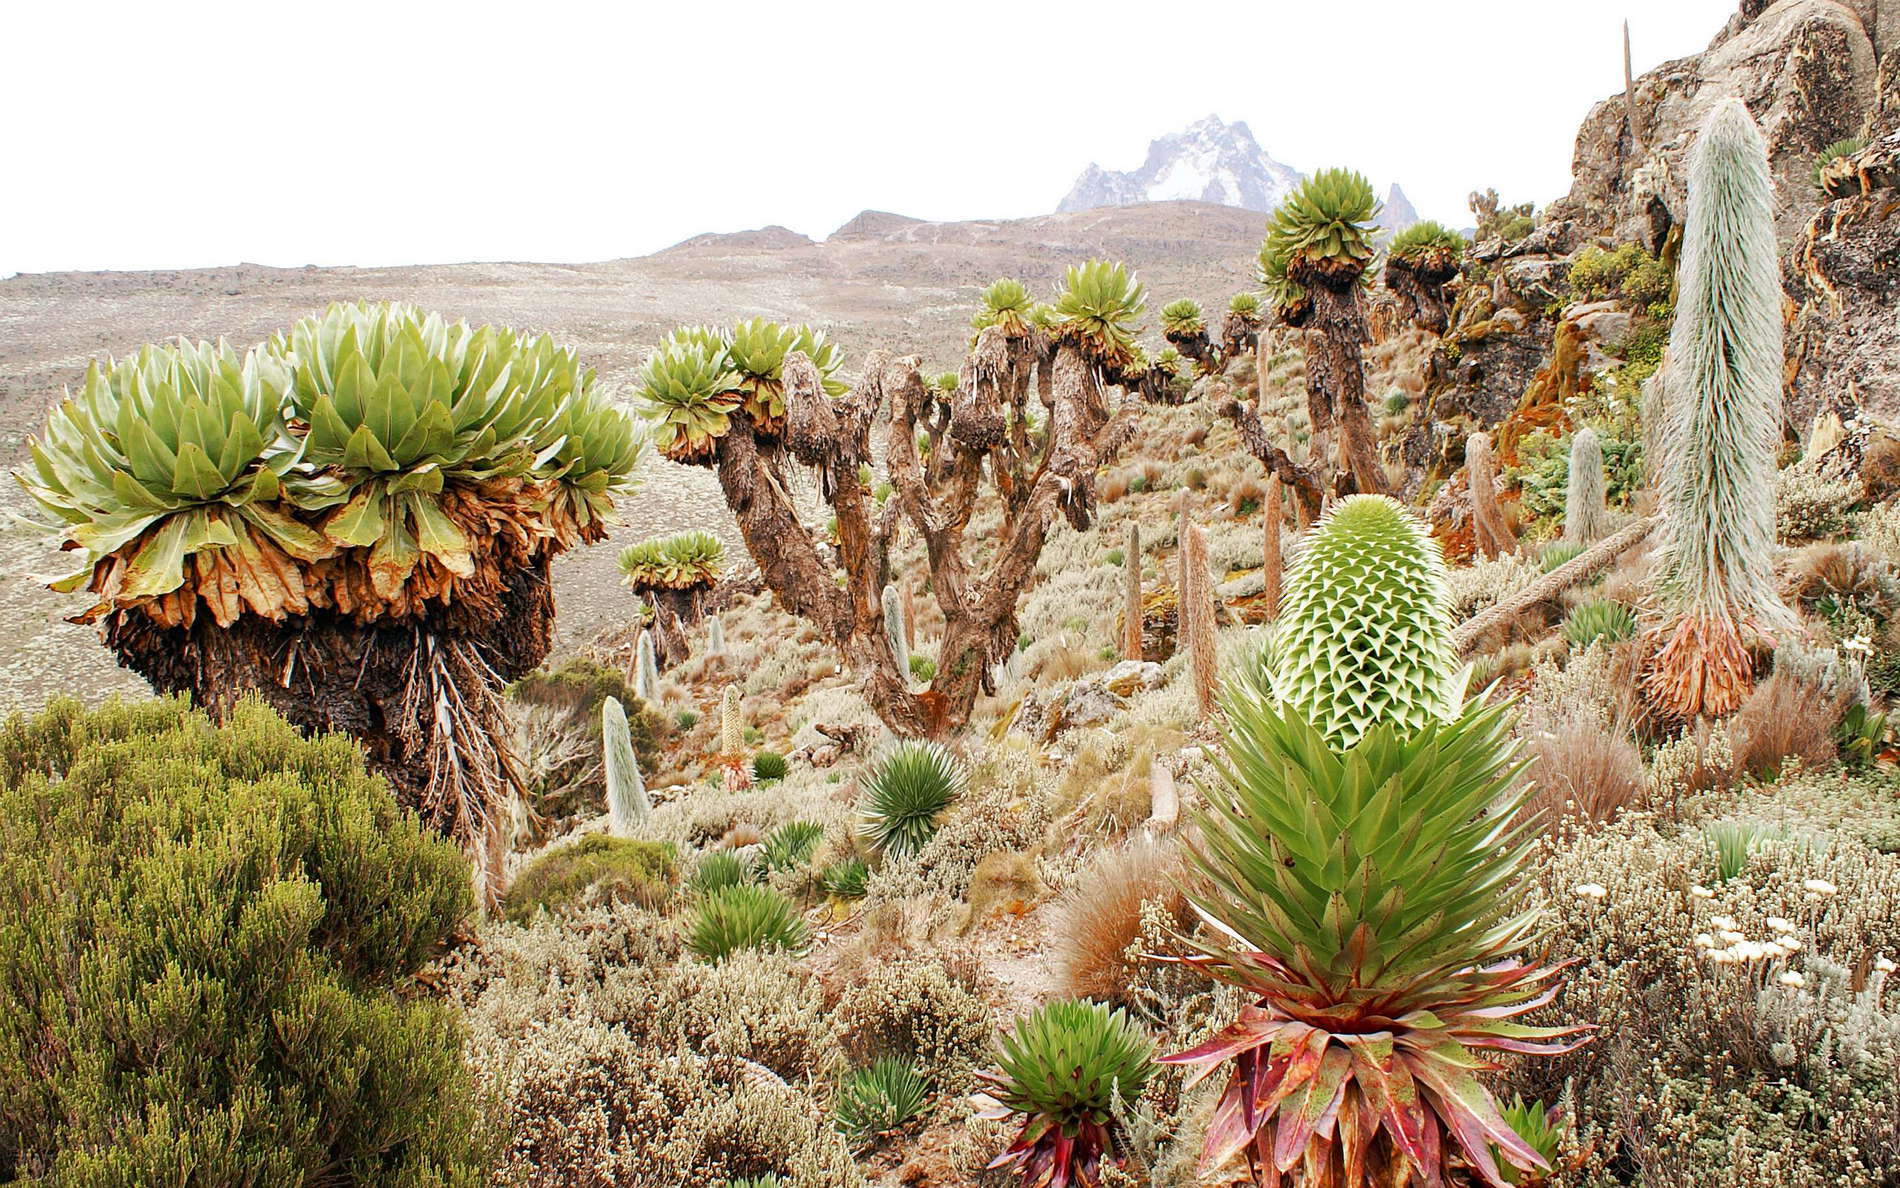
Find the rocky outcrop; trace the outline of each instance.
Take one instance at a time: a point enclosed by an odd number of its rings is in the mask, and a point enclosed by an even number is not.
[[[1596,104],[1577,135],[1571,193],[1551,206],[1545,217],[1574,220],[1585,232],[1640,242],[1654,254],[1684,211],[1687,152],[1709,111],[1724,97],[1741,97],[1761,126],[1768,143],[1782,238],[1791,242],[1820,203],[1809,177],[1816,157],[1830,143],[1862,133],[1877,108],[1881,59],[1900,55],[1900,5],[1891,0],[1749,0],[1704,53],[1670,62],[1635,80],[1633,132],[1621,93]]]
[[[1390,187],[1375,221],[1382,238],[1388,238],[1420,222],[1418,212],[1398,184],[1394,183]]]
[[[1804,436],[1817,417],[1829,411],[1850,425],[1864,414],[1892,423],[1900,420],[1900,260],[1900,131],[1893,131],[1859,153],[1832,166],[1826,178],[1834,193],[1806,224],[1787,263],[1788,297],[1796,304],[1788,335],[1789,369],[1787,416],[1794,430]]]

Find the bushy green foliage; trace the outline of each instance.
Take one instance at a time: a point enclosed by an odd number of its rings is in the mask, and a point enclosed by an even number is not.
[[[863,779],[860,831],[866,842],[884,855],[900,859],[916,854],[934,835],[946,810],[963,794],[968,778],[963,765],[940,743],[914,740],[901,742],[875,761]]]
[[[1577,605],[1565,616],[1562,626],[1563,636],[1572,648],[1579,651],[1600,640],[1608,644],[1614,644],[1634,637],[1637,625],[1634,611],[1623,603],[1607,600],[1597,600]]]
[[[918,653],[913,653],[908,658],[908,665],[910,674],[913,680],[922,683],[933,681],[937,673],[937,666],[935,661],[932,657]]]
[[[220,728],[178,700],[114,703],[92,712],[60,699],[36,717],[12,717],[0,729],[0,1070],[0,1181],[58,1184],[486,1183],[486,1149],[455,1015],[417,992],[415,977],[472,909],[468,864],[459,851],[403,812],[348,738],[305,739],[260,703],[241,701]]]
[[[1462,234],[1435,221],[1425,220],[1412,225],[1395,234],[1389,249],[1391,256],[1408,262],[1419,261],[1432,256],[1442,255],[1454,259],[1463,253],[1469,244]]]
[[[1259,254],[1257,276],[1268,298],[1284,313],[1296,309],[1306,300],[1305,277],[1317,275],[1331,278],[1364,277],[1374,255],[1375,222],[1380,206],[1366,177],[1347,169],[1324,169],[1311,176],[1280,204],[1268,224],[1268,232]]]
[[[1138,1100],[1155,1070],[1152,1042],[1124,1011],[1093,1002],[1055,1000],[1022,1017],[1000,1041],[997,1073],[980,1073],[1000,1107],[987,1117],[1020,1116],[1022,1127],[1013,1143],[991,1166],[1013,1168],[1027,1186],[1054,1183],[1098,1184],[1101,1159],[1113,1152],[1117,1126],[1115,1107]]]
[[[909,1060],[885,1056],[865,1067],[848,1072],[840,1081],[833,1112],[834,1123],[848,1138],[860,1142],[900,1129],[922,1114],[929,1103],[931,1084]]]
[[[778,871],[794,869],[807,863],[824,836],[823,826],[817,822],[798,820],[781,825],[766,836],[762,856],[768,869]]]
[[[1543,571],[1548,572],[1556,569],[1581,555],[1585,549],[1581,543],[1568,541],[1557,541],[1545,546],[1539,553],[1539,564]]]
[[[1607,250],[1593,244],[1585,248],[1574,261],[1567,276],[1568,283],[1579,298],[1593,300],[1616,297],[1628,300],[1643,308],[1666,299],[1671,291],[1673,279],[1667,266],[1659,259],[1648,254],[1639,243],[1628,242]]]
[[[1350,746],[1377,722],[1390,721],[1412,730],[1451,716],[1451,660],[1444,566],[1440,548],[1416,517],[1388,497],[1359,495],[1340,501],[1315,529],[1287,584],[1274,643],[1273,687],[1278,697],[1313,723],[1336,746]]]
[[[688,884],[695,893],[706,895],[727,888],[754,881],[756,871],[737,855],[729,851],[714,851],[700,856]]]
[[[783,754],[772,751],[760,751],[753,756],[752,766],[755,779],[760,782],[766,782],[784,779],[789,771],[788,761]]]
[[[868,889],[869,868],[861,858],[853,856],[842,860],[826,868],[819,876],[820,886],[827,895],[840,899],[856,899],[863,898]]]
[[[1014,278],[1002,278],[992,283],[980,296],[982,307],[972,318],[972,329],[979,331],[994,325],[1013,338],[1027,332],[1031,325],[1031,317],[1035,304],[1026,285]]]
[[[1471,193],[1469,205],[1476,219],[1476,239],[1481,242],[1496,237],[1508,243],[1522,239],[1536,228],[1534,203],[1525,203],[1508,206],[1502,205],[1496,189]]]
[[[1823,175],[1828,165],[1841,158],[1857,154],[1866,148],[1866,141],[1859,137],[1851,137],[1836,141],[1826,146],[1816,159],[1811,172],[1811,180],[1815,187],[1824,191]]]
[[[1520,489],[1520,511],[1529,518],[1555,528],[1567,511],[1572,434],[1556,435],[1540,429],[1524,437],[1518,444],[1518,463],[1506,469],[1506,480]],[[1625,431],[1625,427],[1636,428],[1634,420],[1613,426],[1600,424],[1593,427],[1603,458],[1605,498],[1609,507],[1626,507],[1631,496],[1642,487],[1644,468],[1643,445],[1639,434]]]
[[[688,935],[687,948],[704,960],[717,961],[743,949],[759,948],[801,953],[809,946],[809,932],[791,901],[775,889],[755,884],[746,883],[723,887],[705,894],[697,907]]]
[[[552,848],[525,867],[510,886],[502,906],[505,916],[516,923],[530,923],[543,909],[555,913],[600,903],[631,902],[653,910],[665,905],[677,880],[677,859],[672,845],[592,833],[574,842]]]

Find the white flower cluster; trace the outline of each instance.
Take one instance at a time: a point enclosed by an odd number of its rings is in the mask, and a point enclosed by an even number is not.
[[[1793,935],[1794,925],[1783,917],[1770,917],[1766,922],[1773,936],[1764,940],[1749,939],[1731,916],[1719,915],[1710,919],[1711,931],[1697,934],[1693,942],[1706,959],[1718,964],[1743,964],[1784,959],[1802,950],[1802,942]],[[1779,979],[1784,984],[1798,987],[1801,983],[1799,974],[1790,971]]]

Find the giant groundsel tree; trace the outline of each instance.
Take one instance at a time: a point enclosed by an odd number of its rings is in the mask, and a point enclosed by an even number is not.
[[[607,403],[570,349],[495,326],[475,328],[401,305],[337,305],[242,355],[221,343],[150,346],[131,359],[93,363],[82,386],[54,409],[20,479],[80,566],[54,587],[89,591],[95,601],[77,620],[97,623],[122,664],[220,714],[253,690],[300,728],[351,732],[402,797],[436,827],[492,861],[499,802],[510,782],[498,688],[539,665],[551,643],[553,611],[548,565],[562,550],[603,538],[616,491],[626,489],[644,444],[633,420]]]
[[[839,649],[880,718],[902,736],[938,735],[963,725],[995,665],[1017,646],[1016,603],[1031,582],[1045,537],[1058,515],[1080,530],[1094,520],[1096,469],[1113,457],[1133,423],[1110,399],[1115,389],[1153,399],[1173,399],[1173,377],[1145,360],[1133,338],[1145,304],[1142,286],[1120,265],[1096,261],[1070,268],[1053,303],[1036,304],[1023,283],[1004,279],[985,291],[970,350],[954,383],[926,381],[917,358],[872,352],[850,388],[835,378],[836,356],[812,331],[682,329],[673,333],[648,362],[641,397],[667,457],[713,469],[763,580],[784,607],[811,622]],[[915,692],[886,631],[880,593],[891,581],[891,553],[903,531],[921,540],[943,623],[936,675],[927,689]],[[793,497],[806,475],[835,520],[835,549],[826,546]],[[893,492],[881,505],[864,477],[873,458],[872,433],[887,424],[881,459]],[[1002,522],[976,540],[967,533],[984,485],[994,490]],[[772,345],[757,352],[739,349],[754,338]]]
[[[1782,374],[1782,292],[1777,255],[1772,184],[1763,137],[1743,103],[1728,99],[1708,117],[1692,153],[1677,303],[1662,387],[1659,582],[1665,615],[1650,636],[1656,650],[1644,684],[1652,702],[1679,718],[1726,715],[1740,704],[1754,672],[1744,633],[1777,628],[1789,620],[1774,583],[1774,452],[1779,429]]]
[[[1535,841],[1505,707],[1466,701],[1452,662],[1442,559],[1420,522],[1386,497],[1361,495],[1345,499],[1323,520],[1291,577],[1264,681],[1237,681],[1227,694],[1227,726],[1195,857],[1206,883],[1191,898],[1214,929],[1189,943],[1187,963],[1251,996],[1236,1021],[1202,1045],[1163,1059],[1228,1071],[1208,1126],[1203,1167],[1210,1170],[1245,1152],[1261,1182],[1335,1186],[1440,1184],[1458,1159],[1489,1186],[1507,1183],[1499,1162],[1520,1172],[1544,1169],[1546,1161],[1508,1125],[1478,1074],[1497,1067],[1483,1052],[1560,1052],[1569,1029],[1531,1027],[1512,1020],[1548,1002],[1556,970],[1522,958],[1544,933],[1539,916],[1518,903],[1512,888]]]

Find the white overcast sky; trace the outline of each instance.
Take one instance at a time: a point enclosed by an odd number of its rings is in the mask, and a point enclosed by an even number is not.
[[[942,220],[1048,213],[1090,160],[1115,170],[1139,165],[1148,140],[1211,113],[1248,122],[1266,151],[1303,171],[1340,163],[1403,186],[1424,216],[1464,226],[1466,192],[1490,184],[1510,200],[1548,201],[1565,191],[1575,129],[1593,101],[1621,88],[1620,23],[1631,16],[1637,72],[1705,47],[1737,0],[1271,0],[1078,4],[1071,0],[845,3],[679,2],[249,0],[239,3],[8,0],[0,17],[0,276],[23,271],[516,260],[576,262],[645,254],[699,233],[782,224],[818,239],[865,207]]]

